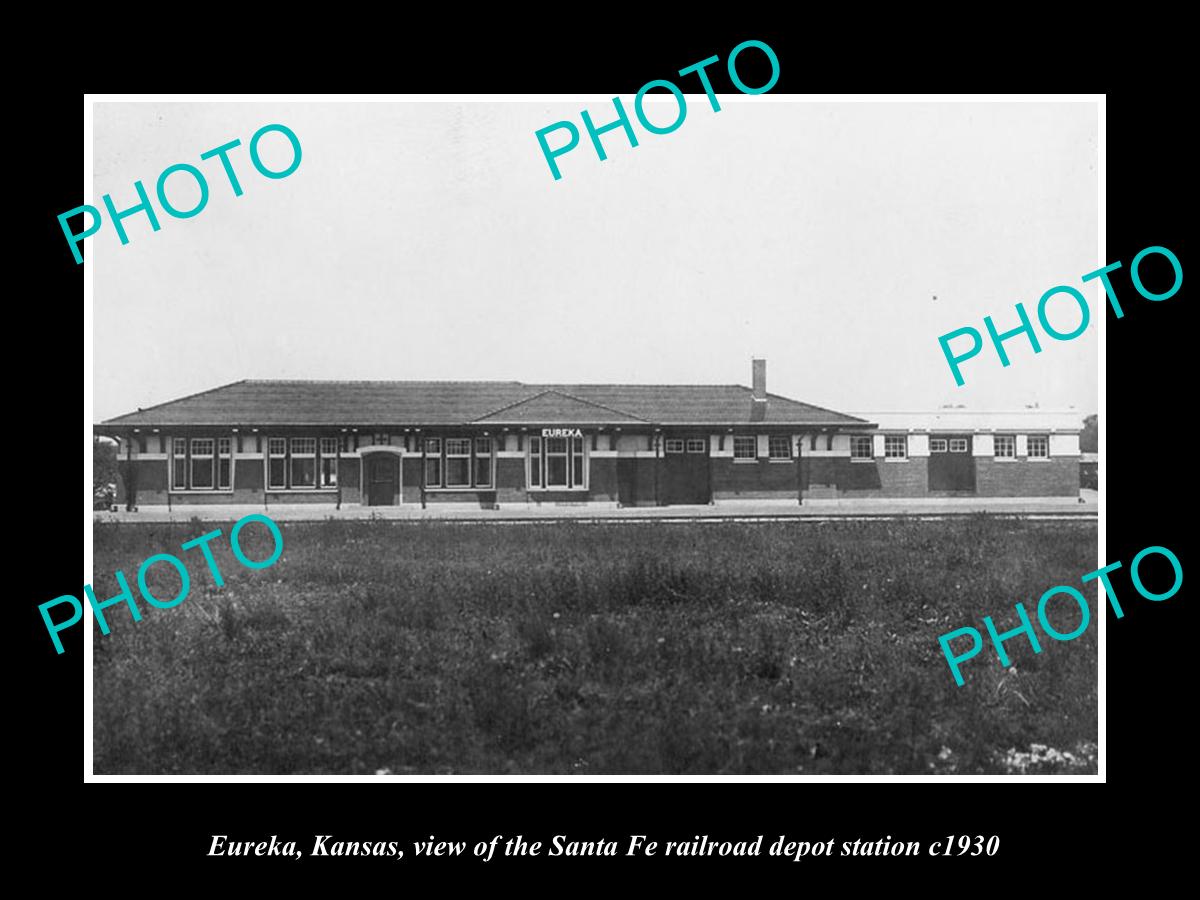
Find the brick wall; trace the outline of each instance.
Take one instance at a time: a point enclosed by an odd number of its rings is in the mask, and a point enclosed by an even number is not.
[[[753,462],[734,461],[731,457],[716,457],[711,460],[713,495],[714,500],[729,499],[796,499],[798,487],[795,461],[788,463],[760,458]]]
[[[977,495],[982,496],[1006,497],[1011,496],[1078,496],[1080,488],[1080,462],[1078,456],[1065,456],[1036,461],[1020,458],[1012,462],[1000,462],[988,457],[976,457],[976,473]]]
[[[337,502],[337,495],[335,491],[319,491],[286,490],[282,491],[267,491],[266,500],[268,511],[270,506],[276,504],[327,504],[333,507]],[[262,496],[258,495],[257,502],[262,502]],[[187,502],[191,502],[190,497]]]
[[[848,457],[834,458],[837,466],[837,477],[838,495],[849,498],[856,497],[915,497],[928,496],[928,466],[927,457],[911,457],[904,461],[888,461],[881,457],[876,457],[873,465],[863,462],[852,462]]]

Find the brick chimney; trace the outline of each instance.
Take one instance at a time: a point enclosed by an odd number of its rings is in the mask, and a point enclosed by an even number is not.
[[[766,359],[754,358],[752,361],[752,396],[755,401],[766,403],[767,399],[766,386]]]
[[[766,359],[753,358],[752,363],[752,399],[750,415],[750,422],[761,422],[765,420],[767,405],[766,380]]]

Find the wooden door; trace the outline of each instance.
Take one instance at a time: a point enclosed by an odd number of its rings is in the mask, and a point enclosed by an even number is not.
[[[376,454],[368,457],[367,472],[367,488],[368,506],[396,505],[397,472],[397,459],[391,455]]]

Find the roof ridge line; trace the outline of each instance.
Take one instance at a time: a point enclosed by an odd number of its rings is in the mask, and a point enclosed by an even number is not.
[[[485,420],[518,406],[531,402],[548,394],[553,394],[587,406],[605,410],[611,413],[647,424],[653,424],[651,421],[632,413],[611,407],[601,403],[572,395],[560,390],[556,386],[530,385],[530,387],[544,387],[539,392],[511,403],[504,405],[471,420],[469,424],[481,423]]]
[[[580,403],[606,410],[615,414],[629,417],[648,424],[653,424],[651,421],[633,413],[612,407],[599,402],[578,397],[552,387],[550,391],[559,395]]]
[[[503,405],[493,410],[487,412],[471,420],[472,423],[488,418],[513,407],[537,398],[551,391],[548,387],[538,392]],[[541,385],[528,385],[519,382],[517,383],[534,390]]]

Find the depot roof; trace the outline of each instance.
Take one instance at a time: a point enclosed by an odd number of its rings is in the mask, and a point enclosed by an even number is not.
[[[1083,412],[1075,410],[1056,410],[1031,408],[1001,411],[983,411],[958,408],[933,411],[859,413],[867,416],[883,430],[945,432],[976,432],[1013,431],[1023,433],[1033,431],[1076,433],[1082,429]]]
[[[513,382],[322,381],[242,380],[104,421],[104,425],[161,426],[184,425],[404,425],[417,426],[485,424],[494,426],[559,423],[578,425],[754,425],[861,426],[870,424],[865,420],[769,393],[765,403],[753,401],[751,388],[739,385],[554,385]]]

